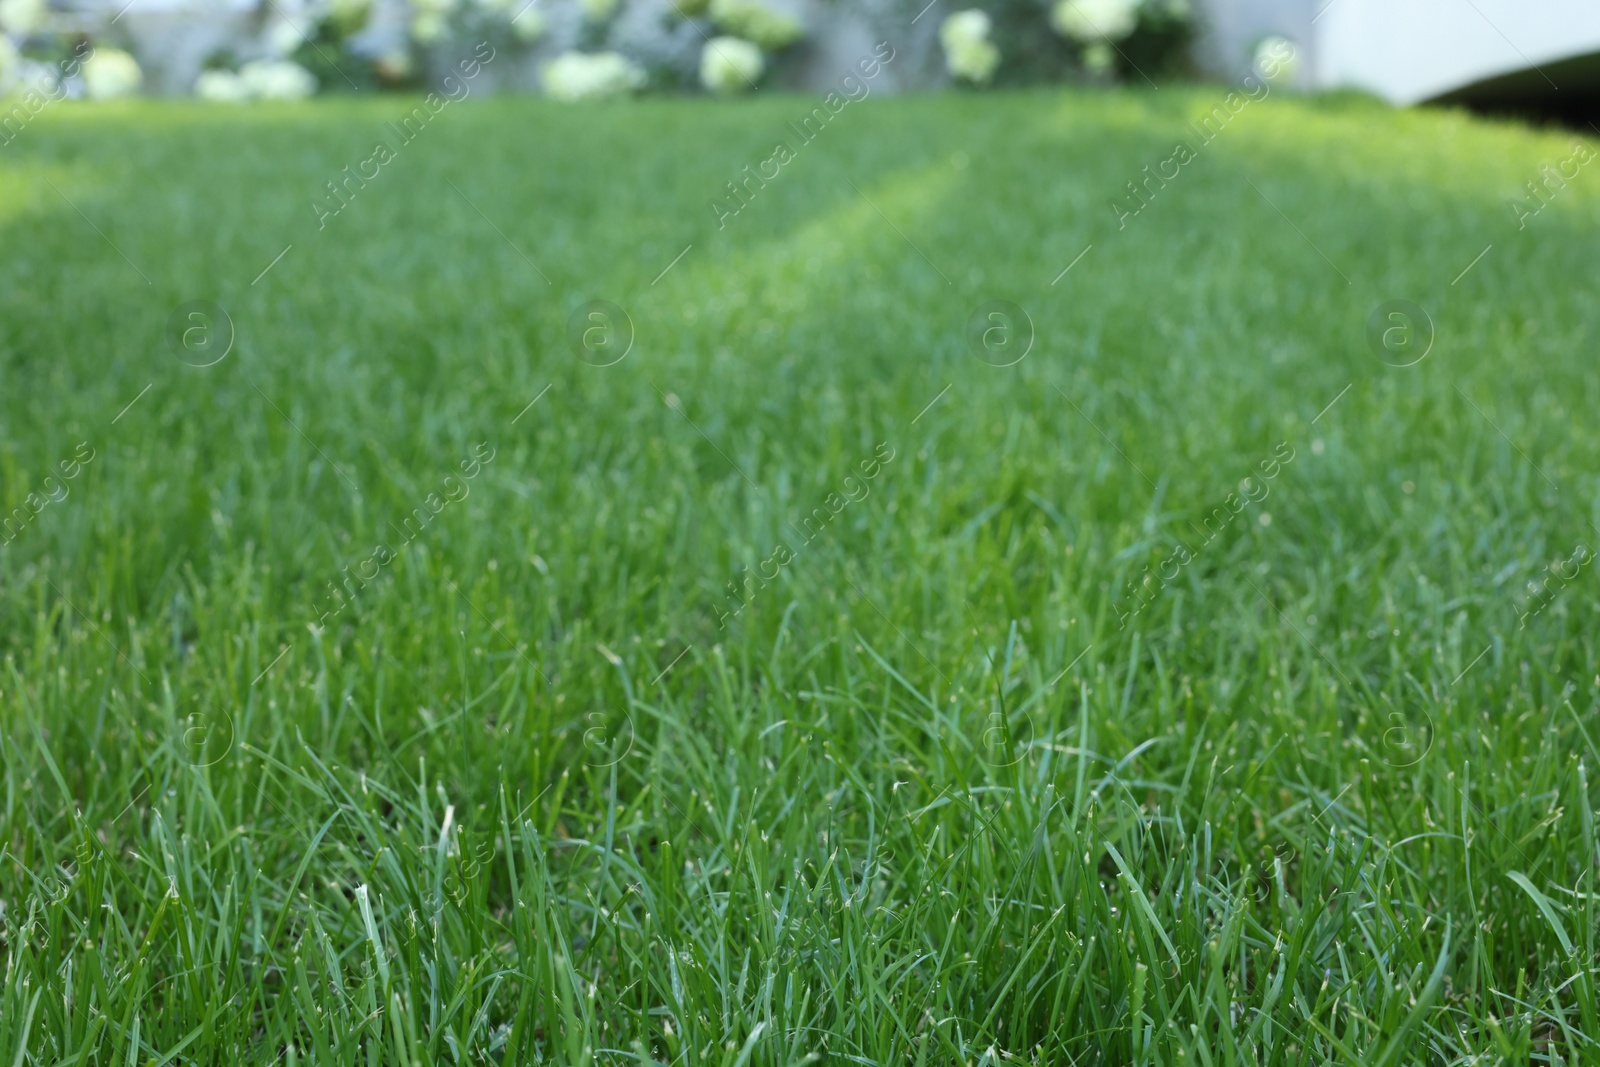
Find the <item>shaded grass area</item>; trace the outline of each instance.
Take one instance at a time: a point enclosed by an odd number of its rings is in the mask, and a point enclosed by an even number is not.
[[[560,108],[529,100],[475,101],[443,112],[320,228],[311,204],[404,113],[392,98],[230,111],[168,104],[53,110],[0,153],[0,503],[24,510],[1,551],[0,1057],[19,1063],[1274,1063],[1595,1062],[1596,1019],[1595,574],[1578,547],[1596,545],[1595,176],[1585,171],[1520,231],[1505,203],[1571,146],[1559,136],[1338,98],[1254,102],[1204,146],[1190,130],[1220,90],[872,100],[849,108],[809,145],[787,131],[810,99]],[[175,308],[202,299],[227,311],[233,345],[212,367],[188,366],[166,339]],[[1368,316],[1396,298],[1422,305],[1437,334],[1421,363],[1368,348]],[[797,156],[720,230],[709,202],[782,139]],[[1197,156],[1122,226],[1109,204],[1181,139]],[[569,319],[577,335],[632,347],[611,367],[574,353]],[[1000,299],[1027,315],[970,324],[975,310]],[[226,330],[203,318],[187,362]],[[629,319],[587,319],[589,300],[612,301]]]

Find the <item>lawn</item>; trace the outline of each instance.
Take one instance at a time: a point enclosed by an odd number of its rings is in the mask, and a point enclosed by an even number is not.
[[[1341,98],[1252,100],[1211,136],[1193,129],[1227,91],[1226,87],[879,98],[848,105],[809,143],[792,128],[817,102],[800,96],[565,107],[523,98],[451,102],[407,143],[391,129],[416,102],[393,97],[228,109],[187,104],[55,105],[0,151],[0,763],[0,1062],[20,1064],[913,1063],[1381,1064],[1597,1062],[1597,639],[1596,247],[1600,173],[1575,162],[1535,200],[1525,186],[1573,158],[1574,136]]]

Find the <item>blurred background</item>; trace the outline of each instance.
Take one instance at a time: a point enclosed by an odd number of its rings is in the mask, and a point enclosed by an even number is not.
[[[992,0],[970,8],[968,0],[312,0],[0,0],[0,92],[22,104],[65,97],[192,96],[223,102],[298,98],[319,93],[440,90],[465,55],[494,56],[472,77],[468,92],[543,92],[565,99],[597,98],[641,91],[737,93],[763,88],[827,92],[881,41],[895,56],[871,82],[870,92],[894,92],[1066,82],[1150,84],[1177,77],[1236,80],[1253,70],[1285,88],[1362,90],[1397,104],[1439,101],[1588,125],[1600,85],[1600,5],[1591,0]]]

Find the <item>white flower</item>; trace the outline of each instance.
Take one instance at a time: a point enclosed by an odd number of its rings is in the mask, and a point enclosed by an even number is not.
[[[1283,36],[1271,35],[1259,42],[1254,51],[1251,66],[1263,79],[1272,84],[1282,84],[1292,82],[1299,68],[1299,54],[1293,42]]]
[[[714,21],[732,36],[748,40],[765,49],[775,51],[790,45],[804,34],[803,25],[796,17],[769,7],[757,0],[710,0],[709,11]]]
[[[760,48],[753,43],[736,37],[720,36],[708,41],[702,49],[699,71],[701,83],[709,90],[719,93],[736,93],[751,88],[764,71],[765,64]]]
[[[999,63],[1000,55],[997,46],[986,40],[964,42],[946,52],[946,66],[951,75],[979,84],[985,84],[991,79]]]
[[[288,21],[278,21],[271,26],[267,33],[266,45],[269,53],[275,56],[286,56],[291,54],[306,40],[306,36],[297,25]]]
[[[194,86],[194,94],[198,98],[214,102],[236,103],[247,101],[251,98],[251,90],[244,80],[236,73],[224,70],[207,70],[199,75]]]
[[[1137,25],[1137,15],[1140,0],[1060,0],[1053,9],[1051,19],[1053,27],[1063,35],[1081,42],[1114,41],[1127,37]]]
[[[21,36],[27,36],[42,28],[47,14],[46,6],[44,0],[0,0],[0,29]]]
[[[252,97],[267,100],[298,100],[312,95],[317,89],[316,79],[308,70],[292,62],[260,60],[245,64],[238,75]]]
[[[95,51],[80,67],[88,96],[95,99],[109,99],[131,95],[138,90],[142,77],[139,65],[132,55],[122,50],[103,48]]]
[[[543,68],[542,79],[545,90],[553,98],[568,102],[589,99],[601,99],[623,95],[644,85],[646,78],[644,70],[621,54],[608,52],[590,54],[569,51],[555,58]]]
[[[603,21],[615,13],[618,5],[618,0],[581,0],[581,7],[587,19],[596,22]]]
[[[422,12],[413,17],[410,27],[411,37],[419,43],[425,45],[434,43],[444,35],[446,28],[446,20],[444,15],[434,12]]]
[[[991,20],[987,13],[978,9],[967,9],[953,14],[945,18],[940,27],[939,34],[941,42],[946,49],[975,41],[987,39],[991,29]]]
[[[939,35],[945,54],[947,68],[951,75],[980,84],[986,83],[992,78],[1000,59],[999,49],[987,38],[991,28],[990,17],[979,9],[967,9],[948,16],[941,25]]]
[[[527,42],[535,41],[543,36],[547,28],[547,19],[543,12],[529,6],[514,18],[511,24],[511,29],[518,39]]]

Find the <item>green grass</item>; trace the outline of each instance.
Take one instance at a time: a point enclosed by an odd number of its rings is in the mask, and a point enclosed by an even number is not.
[[[1223,90],[874,99],[848,108],[720,231],[708,203],[813,104],[800,97],[565,108],[523,99],[453,104],[319,232],[309,201],[404,112],[395,98],[231,110],[174,104],[53,108],[0,153],[0,503],[32,516],[0,553],[0,1063],[23,1064],[907,1063],[1404,1064],[1599,1062],[1595,802],[1600,676],[1594,566],[1570,561],[1533,614],[1524,587],[1598,535],[1594,251],[1600,232],[1600,174],[1586,168],[1520,231],[1506,204],[1571,137],[1340,98],[1253,102],[1122,230],[1109,205]],[[195,299],[223,305],[237,334],[228,358],[202,370],[179,361],[162,337],[175,307]],[[1369,313],[1391,298],[1426,307],[1438,337],[1421,364],[1388,367],[1363,340]],[[602,369],[575,358],[567,318],[591,298],[624,306],[637,336],[625,360]],[[1020,364],[990,367],[968,347],[967,318],[990,299],[1021,305],[1037,336]],[[1208,545],[1193,531],[1265,460],[1274,475]],[[382,545],[394,556],[338,615],[328,589]],[[729,583],[778,566],[780,542],[793,557],[727,619]],[[441,510],[409,545],[396,529],[434,492]],[[44,484],[83,441],[94,454],[73,480]],[[66,491],[33,516],[26,495]]]

